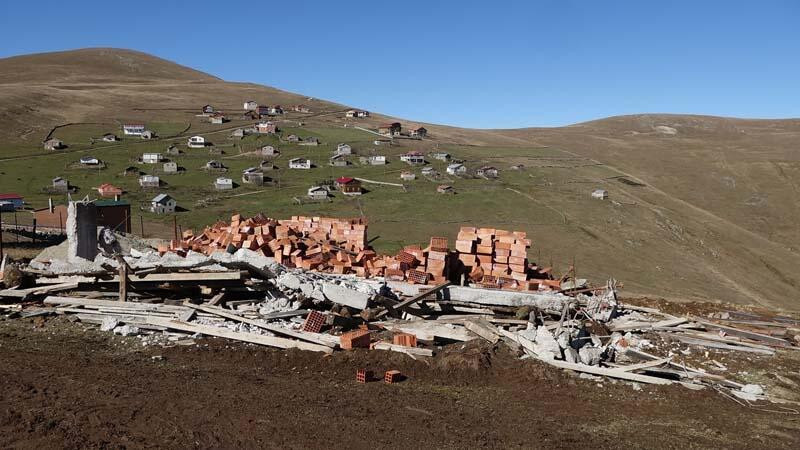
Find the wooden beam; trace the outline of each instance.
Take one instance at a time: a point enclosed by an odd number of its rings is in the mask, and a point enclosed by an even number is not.
[[[723,331],[727,334],[767,343],[774,346],[783,347],[791,347],[790,343],[783,339],[752,332],[703,320],[696,317],[690,316],[690,319],[707,327],[708,328],[718,329]]]
[[[409,347],[398,345],[393,344],[385,342],[378,342],[374,344],[373,343],[372,348],[378,350],[386,350],[404,353],[414,356],[422,356],[429,357],[433,356],[433,351],[429,349],[426,349],[414,347]]]
[[[656,360],[648,361],[636,364],[626,365],[615,367],[615,369],[627,372],[631,372],[636,370],[640,370],[659,366],[663,364],[671,362],[671,358],[661,358]]]
[[[243,317],[218,307],[195,305],[185,301],[184,305],[195,310],[201,311],[219,316],[227,319],[236,321],[267,330],[273,333],[325,346],[332,348],[336,347],[340,339],[334,336],[317,333],[313,333],[293,330],[276,325],[274,325]]]
[[[650,384],[665,385],[673,384],[672,380],[632,373],[617,369],[611,369],[574,363],[570,363],[565,361],[553,360],[539,358],[539,360],[549,365],[559,368],[596,375],[609,377]]]
[[[495,345],[499,341],[500,337],[495,328],[493,327],[487,322],[479,320],[468,320],[464,322],[464,327],[477,335]]]
[[[766,350],[744,346],[740,346],[724,343],[717,342],[685,336],[679,334],[674,336],[677,339],[686,344],[697,345],[710,348],[739,351],[753,353],[768,355],[774,355],[775,351],[773,350]]]
[[[450,281],[442,284],[438,285],[433,288],[416,295],[408,299],[394,305],[390,308],[377,314],[376,318],[382,317],[389,313],[390,310],[396,311],[400,311],[404,309],[408,306],[419,301],[427,296],[432,295],[451,285]]]
[[[148,324],[176,330],[202,334],[261,345],[280,348],[297,348],[303,350],[332,353],[333,349],[327,346],[292,340],[284,338],[259,335],[252,333],[238,332],[232,331],[226,328],[195,324],[160,318],[151,317],[147,319]]]

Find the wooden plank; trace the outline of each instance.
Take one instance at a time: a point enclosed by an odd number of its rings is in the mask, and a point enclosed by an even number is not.
[[[495,345],[499,340],[500,336],[495,329],[487,322],[479,320],[468,320],[464,322],[464,327],[477,335]]]
[[[696,317],[690,316],[690,319],[707,327],[721,330],[728,334],[753,340],[764,342],[774,346],[783,347],[791,347],[790,343],[783,339],[743,330],[736,328],[706,321]]]
[[[451,285],[450,281],[442,284],[438,285],[431,289],[427,290],[399,303],[393,305],[390,309],[394,311],[402,311],[408,306],[419,301],[427,296],[432,295]],[[389,313],[389,309],[381,312],[376,315],[376,318],[380,318]]]
[[[277,334],[333,348],[335,348],[339,341],[338,337],[317,333],[313,333],[285,328],[280,326],[274,325],[243,317],[218,307],[196,305],[189,303],[184,303],[184,305],[195,310],[203,311],[212,314],[214,314],[227,319],[236,321],[264,329]]]
[[[611,327],[611,331],[645,330],[660,327],[674,327],[688,322],[688,318],[674,318],[656,322],[639,322],[623,324]]]
[[[661,358],[656,360],[648,361],[636,364],[626,365],[616,367],[616,369],[628,372],[655,367],[670,362],[672,358]]]
[[[183,306],[167,305],[155,303],[119,302],[117,301],[74,297],[54,296],[47,296],[42,303],[50,305],[74,305],[83,306],[89,308],[98,308],[102,307],[111,308],[122,308],[134,310],[151,311],[157,311],[179,313],[185,312],[187,308]]]
[[[473,334],[461,326],[451,328],[445,324],[435,321],[415,320],[413,321],[379,322],[378,324],[390,330],[403,332],[416,335],[421,340],[434,340],[436,337],[458,341],[468,341],[476,338]]]
[[[261,345],[280,348],[297,348],[303,350],[332,353],[333,349],[327,346],[292,340],[284,338],[258,335],[253,333],[237,332],[229,330],[226,328],[194,324],[173,320],[150,317],[147,320],[149,324],[176,330],[202,334]]]
[[[429,349],[426,349],[414,347],[409,347],[398,345],[393,344],[385,342],[377,342],[372,345],[372,348],[378,350],[386,350],[409,354],[415,356],[422,356],[429,357],[433,356],[433,351]]]
[[[672,380],[632,373],[617,369],[611,369],[574,363],[570,363],[565,361],[553,360],[539,358],[540,361],[555,367],[596,375],[609,377],[650,384],[665,385],[673,384]]]
[[[717,342],[680,335],[675,335],[674,337],[684,343],[692,345],[697,345],[705,347],[718,349],[740,351],[744,352],[768,355],[774,355],[774,350],[766,350],[755,348],[735,345]]]

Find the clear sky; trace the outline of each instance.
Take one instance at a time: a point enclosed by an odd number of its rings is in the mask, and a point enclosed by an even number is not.
[[[0,56],[88,47],[115,47],[141,50],[230,80],[254,82],[409,119],[463,126],[488,128],[563,125],[612,115],[651,112],[690,113],[746,117],[800,117],[800,1],[590,1],[403,1],[215,1],[56,1],[1,1],[0,13]]]

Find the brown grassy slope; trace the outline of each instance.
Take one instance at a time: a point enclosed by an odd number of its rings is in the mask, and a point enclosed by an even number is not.
[[[593,216],[587,212],[572,212],[592,234],[572,231],[567,236],[555,231],[548,239],[557,239],[567,255],[579,255],[583,264],[627,280],[643,280],[637,288],[641,293],[758,303],[797,309],[800,287],[798,242],[800,234],[800,120],[746,120],[684,115],[642,115],[616,117],[560,128],[504,130],[472,130],[425,124],[432,134],[426,145],[452,143],[472,146],[469,153],[483,152],[488,156],[503,156],[497,147],[518,147],[520,151],[547,144],[603,163],[605,168],[596,181],[610,191],[612,199],[634,204],[621,207],[617,217]],[[22,146],[38,152],[41,140],[53,126],[69,122],[116,122],[138,119],[145,122],[186,122],[187,111],[196,111],[206,102],[231,112],[238,111],[243,100],[252,99],[265,104],[309,104],[314,114],[290,117],[317,127],[340,127],[346,123],[370,127],[393,118],[377,115],[366,121],[347,121],[340,112],[347,107],[255,84],[228,82],[143,53],[111,49],[89,49],[0,59],[0,137],[6,146]],[[547,194],[532,178],[531,185],[534,195],[556,208],[567,199],[557,190]],[[606,177],[606,172],[640,181],[644,186],[631,186]],[[402,119],[404,126],[419,124]],[[491,160],[503,168],[501,160]]]

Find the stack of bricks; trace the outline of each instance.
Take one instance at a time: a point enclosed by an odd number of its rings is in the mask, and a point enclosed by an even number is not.
[[[539,286],[538,282],[529,280],[527,253],[531,243],[525,232],[511,231],[489,228],[461,227],[455,245],[459,260],[474,283],[482,287],[521,290],[536,290]]]
[[[432,237],[426,249],[416,245],[405,246],[396,256],[379,255],[367,245],[367,225],[363,219],[343,219],[320,217],[293,216],[290,220],[277,220],[261,215],[246,219],[237,214],[232,217],[229,223],[219,222],[197,234],[190,230],[184,231],[182,241],[172,241],[169,248],[159,248],[160,252],[173,251],[183,255],[190,250],[209,255],[216,251],[226,251],[232,253],[241,248],[249,249],[274,258],[278,262],[288,267],[337,274],[354,274],[360,277],[383,277],[391,281],[406,281],[413,284],[438,285],[450,279],[457,280],[463,275],[467,275],[474,286],[521,290],[558,289],[558,282],[542,269],[528,267],[527,252],[532,244],[524,232],[487,228],[461,227],[453,251],[449,247],[448,238]]]

